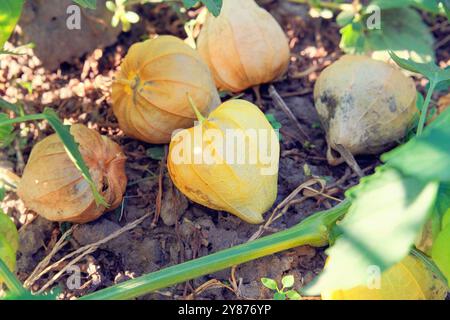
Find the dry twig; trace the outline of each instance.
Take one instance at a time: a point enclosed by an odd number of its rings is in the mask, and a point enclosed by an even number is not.
[[[273,85],[269,85],[269,94],[273,100],[273,101],[277,107],[281,108],[286,114],[296,125],[300,132],[307,141],[311,140],[311,139],[308,135],[303,129],[301,125],[295,116],[292,112],[278,93]]]
[[[156,208],[154,217],[151,225],[153,229],[155,227],[156,227],[160,216],[162,203],[163,189],[164,174],[166,159],[167,161],[167,152],[168,154],[167,146],[165,146],[165,155],[160,164],[160,169],[158,183],[158,192],[156,200]]]
[[[73,257],[76,257],[68,263],[43,286],[37,293],[42,293],[48,288],[64,274],[71,266],[75,264],[87,255],[95,251],[102,245],[116,238],[126,232],[133,229],[143,222],[147,218],[152,214],[149,212],[140,218],[127,225],[108,236],[96,242],[82,247],[63,257],[63,258],[49,266],[39,273],[33,280],[35,282],[45,274],[59,266],[63,262]]]

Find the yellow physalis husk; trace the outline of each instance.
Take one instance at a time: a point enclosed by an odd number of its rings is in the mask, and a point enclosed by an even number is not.
[[[79,149],[97,188],[108,204],[108,208],[96,204],[91,188],[69,157],[61,140],[55,133],[35,145],[32,151],[19,184],[17,193],[24,202],[27,207],[50,221],[85,223],[96,219],[107,210],[113,210],[121,204],[127,183],[127,179],[125,171],[125,164],[126,158],[118,144],[83,125],[77,124],[71,127],[70,131],[79,145]]]
[[[277,134],[258,107],[244,100],[232,100],[223,104],[213,111],[207,119],[201,119],[200,123],[191,129],[183,130],[174,135],[171,142],[168,160],[168,167],[170,175],[174,183],[183,194],[193,201],[212,209],[229,212],[250,223],[256,224],[263,222],[262,214],[269,210],[276,199],[277,193],[278,168],[280,152],[280,147]],[[242,143],[235,143],[239,138]]]
[[[217,86],[221,89],[233,92],[240,92],[250,87],[269,82],[281,77],[287,70],[290,58],[290,48],[284,32],[275,19],[265,10],[257,5],[254,0],[226,0],[223,4],[222,10],[218,18],[209,14],[201,31],[197,43],[199,52],[210,68]]]
[[[370,284],[365,286],[361,286],[348,290],[339,290],[332,292],[326,292],[322,293],[322,299],[327,300],[443,300],[446,298],[448,289],[444,282],[437,278],[422,261],[413,256],[408,256],[382,274],[381,280],[378,284],[376,279],[371,279]]]
[[[315,104],[322,123],[327,133],[327,141],[329,146],[328,159],[330,164],[335,165],[342,163],[346,155],[375,154],[381,153],[404,137],[417,111],[416,105],[416,89],[413,80],[407,77],[398,69],[384,62],[374,60],[365,56],[346,55],[323,71],[316,83],[314,91]],[[338,152],[343,158],[336,157],[334,151]]]
[[[182,40],[172,36],[160,36],[158,38],[135,44],[130,48],[113,83],[112,90],[113,111],[117,118],[121,129],[129,136],[143,141],[156,144],[169,142],[173,131],[177,129],[191,127],[194,123],[195,117],[185,93],[190,95],[197,105],[202,113],[207,114],[220,104],[220,99],[209,69],[196,51],[186,44]]]

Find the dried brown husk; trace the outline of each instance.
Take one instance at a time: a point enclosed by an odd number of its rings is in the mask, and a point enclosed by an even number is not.
[[[328,150],[328,160],[331,165],[338,165],[346,160],[361,176],[361,172],[352,156],[366,154],[378,154],[388,149],[405,136],[417,111],[416,104],[416,88],[412,79],[404,75],[401,71],[387,63],[374,60],[365,56],[346,55],[323,71],[316,83],[314,91],[315,104],[322,123],[327,133]],[[335,152],[339,153],[340,157],[336,156]]]
[[[54,134],[37,143],[33,149],[19,184],[17,193],[24,202],[27,207],[47,219],[53,221],[83,223],[95,220],[107,210],[115,209],[120,205],[126,188],[127,180],[125,169],[126,158],[118,144],[83,125],[76,124],[71,127],[71,133],[79,145],[82,156],[88,167],[93,180],[101,194],[109,205],[108,209],[96,203],[91,188],[69,157],[62,142],[58,136]]]

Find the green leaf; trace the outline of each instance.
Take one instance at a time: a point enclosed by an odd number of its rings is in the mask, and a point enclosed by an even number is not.
[[[341,35],[342,35],[340,44],[340,48],[344,51],[348,53],[355,54],[359,54],[364,52],[365,48],[365,43],[366,39],[358,23],[354,22],[344,27],[340,31]]]
[[[4,49],[0,49],[0,55],[13,55],[20,56],[25,54],[23,53],[16,52],[16,50],[10,50]]]
[[[19,236],[16,227],[9,217],[0,209],[0,259],[3,260],[11,271],[14,270],[16,261],[16,252],[19,246]],[[3,281],[0,279],[0,283]]]
[[[416,107],[419,112],[420,112],[422,108],[425,101],[425,100],[422,94],[418,91],[417,92]]]
[[[440,1],[444,8],[444,10],[448,20],[450,20],[450,0],[443,0],[441,1]]]
[[[4,200],[2,199],[4,199],[6,194],[6,189],[5,191],[4,187],[1,186],[0,189],[0,202]]]
[[[388,166],[392,167],[400,171],[406,175],[412,176],[425,181],[450,181],[450,109],[446,109],[432,124],[430,124],[421,136],[411,140],[407,143],[382,156],[382,160],[386,162]]]
[[[49,108],[45,108],[44,113],[46,119],[54,129],[57,134],[63,143],[68,154],[70,158],[90,186],[94,196],[97,205],[102,205],[108,207],[109,205],[99,193],[89,171],[89,169],[85,163],[79,150],[79,146],[70,132],[70,127],[63,124],[59,119],[55,111]]]
[[[0,235],[2,235],[8,242],[11,247],[14,251],[17,251],[19,247],[19,241],[18,234],[16,228],[14,224],[8,216],[0,209]]]
[[[274,294],[274,300],[286,300],[286,294],[284,293],[278,292]]]
[[[450,90],[450,80],[446,80],[448,81],[441,81],[437,86],[436,84],[435,91],[438,92],[449,92]],[[425,88],[428,91],[430,88],[430,83],[431,85],[430,81]],[[446,67],[449,69],[450,69],[450,67]]]
[[[125,18],[126,18],[128,22],[133,24],[139,22],[140,18],[138,14],[132,11],[127,11],[125,14]]]
[[[5,100],[1,98],[0,99],[0,109],[6,111],[12,111],[17,114],[21,113],[20,112],[19,108],[15,105],[11,103],[10,103]]]
[[[61,288],[57,288],[53,289],[49,292],[47,292],[40,294],[31,293],[30,291],[24,290],[18,293],[10,291],[7,291],[7,292],[6,296],[1,299],[8,301],[53,301],[58,300],[58,297],[62,292]]]
[[[381,13],[381,30],[367,30],[365,48],[366,52],[373,52],[375,56],[383,56],[388,57],[388,51],[393,51],[403,57],[412,59],[418,62],[424,62],[433,61],[435,57],[433,45],[434,39],[428,27],[423,21],[421,16],[416,10],[409,8],[396,8],[398,9],[383,10]]]
[[[413,6],[418,9],[426,11],[435,14],[439,14],[443,12],[440,8],[439,3],[442,1],[434,0],[412,0],[412,6]]]
[[[404,7],[406,2],[402,1],[387,1],[380,1],[380,7],[391,8],[381,12],[381,30],[374,29],[370,30],[366,28],[366,21],[372,15],[366,14],[360,19],[355,18],[352,23],[347,25],[340,30],[342,36],[340,46],[345,52],[354,54],[363,52],[372,53],[375,57],[388,58],[388,51],[391,50],[404,57],[407,57],[419,62],[425,62],[434,60],[433,37],[428,27],[422,20],[421,16],[413,9]]]
[[[14,29],[16,24],[20,17],[22,10],[24,0],[1,0],[0,3],[0,49],[3,48],[4,44],[9,38]]]
[[[112,18],[111,22],[111,26],[115,28],[116,27],[119,25],[120,21],[120,16],[117,14],[115,14]]]
[[[436,216],[440,218],[440,227],[445,228],[450,221],[445,219],[450,218],[450,183],[441,183],[435,208],[436,214]]]
[[[291,300],[301,300],[302,297],[301,296],[297,291],[293,290],[288,290],[290,291],[285,292],[286,296]]]
[[[221,10],[223,2],[223,0],[201,0],[200,2],[204,4],[211,13],[216,17],[220,15]],[[196,5],[199,1],[197,0],[183,0],[183,4],[186,8],[190,8]]]
[[[450,224],[450,206],[443,214],[441,224],[442,228],[448,227],[446,226]]]
[[[216,17],[218,17],[220,14],[222,6],[223,1],[221,0],[202,0],[202,1],[211,13]]]
[[[393,52],[389,52],[392,59],[401,67],[412,72],[419,73],[427,77],[430,81],[434,81],[437,84],[446,81],[450,80],[450,68],[443,69],[439,68],[434,62],[424,63],[418,63],[409,59],[403,59],[399,57]]]
[[[116,8],[116,4],[112,1],[106,1],[105,5],[108,10],[112,12],[115,12],[117,7]]]
[[[409,252],[417,236],[433,209],[438,191],[438,183],[427,183],[412,177],[407,177],[390,168],[381,168],[372,176],[362,179],[360,185],[350,190],[346,195],[353,200],[348,213],[345,217],[337,226],[343,234],[336,241],[335,245],[327,250],[329,260],[322,274],[306,289],[307,293],[315,295],[325,291],[351,288],[367,283],[370,267],[375,265],[383,272],[404,258]]]
[[[282,129],[282,125],[276,118],[273,114],[272,114],[269,113],[265,115],[267,120],[268,120],[271,125],[276,132],[280,141],[282,140],[282,135],[280,131],[281,127]]]
[[[347,25],[352,22],[355,16],[355,14],[353,10],[344,10],[340,12],[336,18],[336,21],[339,26],[343,27]]]
[[[433,0],[394,0],[396,1],[388,0],[374,0],[370,3],[373,5],[376,5],[384,10],[387,9],[399,8],[403,8],[411,6],[416,8],[422,10],[435,14],[439,14],[443,12],[438,4],[443,1]]]
[[[394,0],[396,1],[388,0],[372,0],[370,5],[374,5],[379,7],[380,9],[384,10],[388,9],[401,8],[407,7],[411,5],[414,1],[415,0]]]
[[[188,9],[193,7],[200,1],[198,0],[183,0],[183,3],[184,7],[188,8]]]
[[[5,143],[9,140],[9,137],[11,137],[13,130],[13,126],[11,123],[10,125],[0,126],[0,147],[3,147]],[[0,121],[9,119],[8,115],[1,113],[0,114]]]
[[[269,113],[265,115],[267,120],[268,120],[272,127],[276,130],[278,130],[282,128],[282,124],[278,121],[274,115],[270,113]]]
[[[289,275],[282,278],[282,284],[284,288],[289,288],[293,287],[295,280],[293,275]]]
[[[269,289],[274,290],[278,290],[278,286],[275,280],[268,278],[261,278],[261,281],[264,286]]]
[[[72,0],[79,5],[84,8],[87,8],[95,10],[96,8],[96,0]]]
[[[433,260],[448,280],[450,277],[450,223],[441,231],[434,242],[432,250],[432,258]],[[450,285],[450,281],[448,284]]]
[[[151,147],[147,149],[147,157],[148,155],[151,159],[160,161],[164,159],[165,155],[165,152],[164,147],[160,146],[155,146],[157,147]]]

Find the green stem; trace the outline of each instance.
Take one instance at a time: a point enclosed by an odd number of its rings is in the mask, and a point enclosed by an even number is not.
[[[8,125],[10,124],[14,124],[26,121],[43,120],[47,119],[46,118],[46,116],[42,114],[32,114],[34,115],[29,115],[15,118],[2,121],[0,121],[0,126]]]
[[[187,97],[192,108],[197,118],[200,123],[203,123],[206,119],[200,112],[198,108],[193,100],[189,94],[187,92]]]
[[[20,296],[26,293],[28,291],[26,291],[21,283],[9,269],[3,261],[4,260],[0,259],[0,279],[2,279],[5,283],[9,290],[15,295]]]
[[[306,219],[296,226],[284,231],[210,255],[193,260],[133,279],[80,298],[82,300],[103,300],[132,299],[152,292],[161,289],[234,266],[282,251],[304,245],[309,245],[318,247],[327,245],[329,232],[340,218],[347,212],[350,205],[349,201],[346,201],[330,210],[317,213]]]
[[[436,85],[436,81],[432,80],[430,80],[430,87],[427,93],[427,95],[422,108],[421,110],[421,114],[418,126],[417,132],[417,136],[418,136],[422,135],[425,125],[428,113],[428,109],[431,101],[432,95],[435,89]]]
[[[20,115],[20,110],[17,106],[13,104],[8,102],[5,100],[1,98],[0,99],[0,109],[3,109],[7,111],[12,111],[18,115],[19,113]]]

